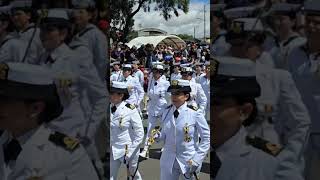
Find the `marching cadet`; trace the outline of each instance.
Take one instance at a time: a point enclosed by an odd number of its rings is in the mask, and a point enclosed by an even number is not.
[[[50,9],[48,12],[48,16],[42,20],[40,30],[40,38],[45,49],[45,53],[41,55],[40,65],[49,67],[53,72],[57,82],[58,92],[65,110],[60,117],[50,123],[50,127],[61,131],[66,134],[78,137],[83,145],[86,147],[89,153],[95,148],[93,143],[97,128],[106,117],[105,106],[106,108],[106,88],[98,76],[96,70],[92,66],[92,61],[90,64],[90,59],[79,58],[79,56],[63,42],[68,34],[68,29],[70,25],[69,19],[66,11],[61,9]],[[85,109],[88,105],[82,104],[81,96],[84,90],[88,96],[88,99],[91,107],[89,112]],[[98,163],[99,160],[95,156],[90,154],[93,161]],[[100,172],[102,167],[97,167]],[[87,118],[86,114],[91,115]]]
[[[299,4],[280,3],[278,4],[274,4],[271,9],[271,13],[274,18],[274,26],[277,37],[278,45],[272,48],[270,52],[275,62],[275,67],[278,68],[289,70],[288,63],[289,60],[288,57],[292,50],[298,47],[305,45],[306,41],[306,38],[302,37],[296,32],[295,33],[294,28],[297,23],[297,12],[300,8]]]
[[[187,103],[195,109],[198,110],[198,108],[200,112],[204,113],[205,110],[207,106],[207,99],[205,94],[200,84],[192,81],[193,69],[190,67],[183,67],[181,72],[182,78],[183,80],[187,80],[190,81],[191,90],[193,90],[190,93],[190,97]]]
[[[138,60],[134,60],[136,61],[132,61],[132,76],[136,78],[137,78],[143,88],[144,82],[144,74],[139,68],[140,61]]]
[[[320,107],[320,88],[319,84],[320,80],[320,70],[319,55],[318,57],[320,51],[319,47],[320,17],[320,2],[315,0],[311,0],[304,3],[304,9],[306,17],[306,21],[305,28],[307,36],[308,42],[306,47],[301,48],[297,48],[290,59],[291,64],[290,67],[294,67],[294,70],[292,72],[295,81],[310,114],[311,119],[312,123],[308,147],[306,153],[306,169],[305,167],[306,180],[315,180],[319,178],[320,150],[319,144],[320,138],[320,125],[319,121]],[[297,63],[301,64],[299,67]]]
[[[228,32],[224,29],[226,24],[226,19],[224,15],[223,10],[224,9],[226,5],[224,4],[215,4],[209,8],[211,8],[211,11],[210,16],[211,16],[210,20],[211,20],[210,24],[210,28],[212,32],[212,41],[210,49],[211,54],[213,54],[217,56],[221,56],[226,54],[229,50],[230,46],[226,41],[225,36],[227,33]]]
[[[227,58],[221,59],[217,57],[217,61],[212,62],[216,72],[213,72],[213,101],[212,108],[213,124],[215,135],[215,140],[213,144],[217,154],[218,158],[221,162],[221,166],[214,180],[240,180],[244,179],[249,180],[264,180],[275,179],[274,176],[278,162],[276,157],[280,150],[278,146],[258,137],[250,137],[242,124],[245,122],[250,123],[255,120],[256,112],[256,108],[255,98],[260,96],[260,87],[255,76],[255,64],[249,60],[245,61],[237,61]]]
[[[129,97],[128,87],[126,83],[122,82],[113,81],[110,90],[110,100],[111,104],[110,115],[111,115],[110,120],[110,140],[111,138],[110,144],[111,148],[110,159],[110,180],[117,180],[118,172],[122,162],[127,166],[127,177],[131,179],[138,180],[142,180],[141,176],[138,170],[139,147],[143,140],[144,133],[142,121],[138,111],[135,106],[126,102]]]
[[[78,140],[73,137],[68,136],[58,131],[54,131],[48,128],[48,124],[61,115],[63,108],[60,102],[53,76],[50,69],[41,66],[19,63],[1,63],[0,66],[1,75],[0,80],[0,108],[0,118],[1,116],[0,129],[5,131],[0,138],[0,162],[1,166],[0,171],[0,179],[12,180],[25,179],[39,179],[54,180],[58,179],[85,180],[89,179],[98,180],[98,177],[91,162],[84,148],[80,145]]]
[[[170,81],[175,80],[177,80],[182,78],[180,71],[180,62],[173,62],[173,72],[170,77]]]
[[[152,79],[147,91],[149,99],[148,106],[147,104],[148,120],[148,127],[147,132],[144,149],[143,150],[140,154],[140,156],[145,157],[147,157],[148,148],[149,144],[148,143],[149,137],[151,134],[151,130],[154,129],[157,124],[157,123],[161,117],[163,111],[167,105],[167,102],[166,97],[168,96],[167,91],[167,90],[170,85],[168,81],[161,78],[164,72],[164,69],[162,65],[154,65],[152,69],[153,78]]]
[[[187,101],[190,97],[191,90],[190,81],[181,79],[172,81],[168,90],[171,94],[172,105],[168,106],[164,111],[162,115],[162,119],[163,125],[161,131],[156,133],[154,137],[156,141],[164,141],[164,146],[160,161],[160,180],[178,180],[180,176],[184,179],[198,179],[197,175],[200,171],[202,163],[208,152],[210,144],[210,129],[202,113],[193,109],[192,107],[187,105]],[[201,139],[200,143],[198,143],[198,136],[197,131]]]
[[[41,43],[40,36],[39,37],[40,31],[40,30],[33,21],[37,21],[37,19],[36,12],[33,11],[31,7],[31,1],[25,1],[27,0],[21,1],[12,1],[10,4],[12,8],[11,11],[12,15],[12,21],[17,31],[18,38],[26,43],[28,49],[23,61],[26,62],[34,64],[38,63],[39,58],[40,56],[44,51],[44,49]]]
[[[130,97],[125,101],[128,102],[130,104],[134,105],[139,111],[140,113],[140,104],[143,99],[145,93],[141,85],[135,77],[134,79],[131,75],[132,69],[132,65],[130,64],[124,64],[122,70],[123,74],[122,75],[122,79],[121,77],[120,82],[125,82],[127,85],[129,89],[129,91]]]
[[[196,83],[200,83],[199,82],[200,77],[204,75],[203,70],[203,66],[204,64],[200,62],[196,62],[194,65],[195,69],[195,71],[192,76],[194,78]]]
[[[205,94],[207,99],[207,105],[205,110],[206,114],[206,117],[205,115],[207,122],[210,118],[210,61],[206,61],[205,64],[205,74],[199,78],[199,83],[204,91]]]
[[[116,61],[114,62],[113,62],[110,64],[113,68],[113,70],[110,77],[110,82],[115,81],[120,81],[121,78],[123,78],[122,75],[121,65],[120,61]]]
[[[254,59],[250,59],[256,64],[256,79],[261,87],[261,96],[256,98],[257,108],[257,114],[255,123],[244,124],[247,128],[250,135],[255,135],[283,146],[283,151],[279,154],[278,158],[280,161],[276,175],[278,178],[282,176],[293,177],[297,178],[302,177],[303,171],[302,165],[303,163],[303,153],[305,149],[306,141],[308,139],[310,123],[310,117],[292,78],[289,72],[284,70],[276,69],[267,66]],[[255,44],[263,44],[255,37],[260,34],[254,34],[253,22],[257,22],[257,19],[253,20],[251,19],[244,18],[240,19],[237,19],[232,23],[242,23],[241,28],[236,28],[236,31],[232,29],[227,36],[228,41],[232,46],[230,53],[234,57],[226,57],[226,59],[234,61],[235,63],[239,61],[250,61],[248,54],[250,48],[254,48]],[[294,173],[289,174],[290,171],[294,171]],[[232,26],[237,26],[236,24]]]
[[[7,7],[1,7],[0,12],[0,62],[21,62],[25,54],[26,46],[26,44],[22,41],[16,38],[12,35],[10,34],[13,30],[13,26],[12,22],[10,18],[10,10],[9,6]]]
[[[107,41],[106,37],[94,24],[90,23],[94,17],[95,5],[94,1],[90,0],[73,0],[72,3],[74,7],[73,15],[73,19],[76,27],[76,33],[73,38],[79,38],[85,42],[93,55],[94,64],[102,81],[104,82],[106,77],[106,73],[107,49]]]

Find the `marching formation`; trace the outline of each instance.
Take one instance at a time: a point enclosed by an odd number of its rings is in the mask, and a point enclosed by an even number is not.
[[[255,179],[318,179],[319,175],[317,169],[319,162],[319,146],[316,145],[319,139],[319,127],[318,116],[320,111],[319,96],[319,73],[320,67],[318,59],[319,49],[319,28],[320,6],[319,1],[312,0],[303,2],[281,1],[242,1],[238,3],[234,1],[228,1],[224,4],[211,4],[211,29],[213,36],[211,49],[213,69],[213,100],[211,108],[213,109],[214,138],[212,147],[211,158],[214,159],[213,164],[212,179],[220,180]]]
[[[110,136],[112,140],[117,139],[111,143],[110,157],[111,165],[110,179],[117,179],[120,163],[126,164],[127,168],[127,175],[132,179],[143,179],[140,174],[138,168],[138,158],[148,160],[150,147],[155,143],[164,143],[161,150],[160,167],[160,180],[175,180],[180,178],[187,179],[199,179],[198,175],[201,169],[203,161],[207,155],[210,147],[210,131],[209,127],[210,97],[210,62],[203,54],[209,53],[207,47],[199,47],[199,56],[191,55],[198,49],[196,44],[190,44],[189,48],[165,47],[159,45],[154,48],[149,44],[144,46],[151,54],[145,56],[138,54],[144,47],[139,47],[140,50],[121,48],[122,44],[117,46],[121,47],[112,51],[112,66],[110,79],[111,99],[110,114],[111,132]],[[146,132],[143,131],[143,124],[144,120],[148,123]],[[160,56],[158,49],[162,49]]]
[[[25,179],[71,179],[78,180],[83,179],[98,180],[104,176],[104,169],[98,145],[106,142],[96,142],[97,133],[107,119],[106,107],[108,106],[105,82],[107,58],[107,42],[105,34],[94,24],[98,19],[94,1],[86,0],[75,0],[71,2],[69,8],[58,2],[39,1],[38,9],[34,7],[32,1],[17,0],[13,1],[2,1],[0,9],[0,70],[1,74],[0,85],[0,120],[1,138],[0,179],[10,180]]]

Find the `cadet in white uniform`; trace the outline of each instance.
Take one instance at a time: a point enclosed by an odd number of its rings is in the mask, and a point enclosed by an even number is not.
[[[190,67],[183,67],[182,69],[181,76],[182,74],[182,79],[191,81],[190,82],[190,85],[192,90],[190,94],[190,99],[187,103],[192,106],[196,109],[199,109],[200,112],[204,113],[205,110],[207,105],[207,98],[200,84],[192,81],[192,79],[193,69]]]
[[[306,153],[306,166],[305,168],[306,180],[315,180],[319,179],[320,175],[319,169],[320,161],[320,148],[319,144],[320,140],[320,125],[319,121],[320,107],[320,74],[319,39],[320,25],[319,21],[320,17],[320,1],[313,0],[305,2],[304,7],[306,18],[305,30],[307,35],[308,41],[306,47],[300,48],[294,50],[296,51],[290,59],[290,67],[292,67],[290,70],[301,94],[303,100],[306,105],[311,117],[312,124],[310,133],[309,144]]]
[[[207,121],[209,121],[210,117],[210,61],[206,61],[205,66],[205,74],[199,78],[199,83],[201,86],[206,96],[207,100],[207,105],[205,110],[206,116],[205,116]]]
[[[40,36],[44,47],[47,51],[41,56],[40,63],[41,65],[49,67],[53,72],[57,82],[59,96],[60,96],[64,109],[63,114],[58,118],[50,123],[51,128],[57,129],[69,135],[80,137],[81,143],[87,148],[91,147],[93,141],[98,127],[105,118],[106,120],[106,88],[99,78],[95,70],[90,62],[90,59],[78,58],[82,54],[77,54],[65,44],[64,45],[63,40],[66,36],[68,27],[70,27],[67,14],[64,10],[58,9],[50,9],[46,18],[42,20]],[[82,105],[80,98],[84,91],[86,91],[91,108],[91,113],[84,109],[88,105]],[[54,41],[61,38],[60,42]],[[86,114],[90,114],[90,116],[86,118]],[[97,157],[91,156],[93,159]]]
[[[225,20],[226,21],[223,11],[226,5],[224,4],[214,4],[216,5],[210,7],[211,11],[210,16],[211,16],[210,20],[211,20],[210,24],[210,28],[212,32],[212,37],[213,35],[212,42],[210,48],[210,52],[212,55],[221,56],[225,55],[229,50],[230,46],[226,41],[226,37],[225,35],[227,34],[226,30],[224,30],[226,24]]]
[[[111,148],[110,167],[110,180],[117,180],[118,173],[121,163],[124,163],[128,169],[127,176],[131,179],[138,180],[142,179],[140,174],[138,170],[139,147],[142,142],[144,133],[142,121],[138,111],[133,104],[128,104],[125,100],[129,97],[128,86],[123,82],[112,81],[112,86],[110,90],[111,95],[110,100],[111,104],[110,115],[110,144]]]
[[[278,165],[277,174],[278,177],[285,176],[293,176],[286,172],[294,172],[295,178],[301,178],[303,173],[302,164],[303,154],[308,136],[310,124],[310,119],[306,108],[302,101],[299,93],[290,75],[287,71],[274,69],[262,64],[256,60],[256,78],[261,87],[261,96],[256,99],[257,107],[257,120],[253,123],[243,125],[248,126],[249,134],[258,136],[283,146],[283,150],[278,157],[281,163]],[[238,29],[238,32],[232,31],[234,37],[228,42],[233,46],[231,52],[234,57],[228,57],[224,58],[235,63],[240,61],[251,62],[242,54],[249,54],[248,50],[263,43],[263,41],[259,40],[259,29],[252,29],[253,25],[256,20],[244,18],[240,20],[238,19],[234,21],[237,23],[242,22],[242,29]]]
[[[120,81],[120,79],[124,78],[122,77],[122,73],[120,61],[116,61],[110,64],[113,68],[113,70],[110,77],[110,82],[115,81]]]
[[[151,134],[150,134],[152,129],[154,129],[157,124],[158,121],[161,120],[161,116],[163,111],[167,105],[167,102],[166,97],[168,96],[167,91],[170,84],[168,81],[161,78],[164,72],[164,69],[162,65],[153,65],[152,69],[153,75],[150,85],[147,92],[148,94],[149,99],[147,107],[148,117],[148,128],[146,136],[145,145],[144,149],[143,150],[140,155],[140,156],[145,157],[147,157],[148,145],[148,141]]]
[[[195,79],[195,82],[198,83],[199,83],[199,80],[201,76],[204,76],[203,70],[203,66],[204,64],[200,62],[196,62],[194,65],[195,69],[195,71],[192,76],[193,79]]]
[[[236,61],[227,58],[221,59],[217,57],[219,61],[213,61],[213,69],[217,70],[213,74],[213,103],[212,112],[214,121],[213,122],[215,133],[214,141],[213,145],[216,151],[218,157],[221,162],[221,166],[218,171],[215,180],[240,180],[244,179],[251,180],[264,180],[275,179],[274,177],[278,161],[275,156],[281,151],[277,146],[257,137],[251,137],[247,135],[247,131],[242,124],[245,122],[250,123],[255,119],[256,112],[255,98],[260,96],[260,87],[255,78],[255,63],[248,61]]]
[[[278,41],[277,46],[272,48],[270,52],[274,60],[275,67],[283,69],[288,70],[288,60],[289,62],[288,56],[294,48],[304,46],[306,42],[306,38],[302,37],[296,32],[293,29],[297,20],[296,15],[301,5],[297,4],[285,3],[278,4],[274,4],[271,9],[271,14],[274,18],[275,30],[277,35]]]
[[[79,144],[79,140],[48,128],[47,124],[59,116],[63,111],[51,71],[44,67],[33,65],[18,63],[2,63],[0,66],[1,75],[0,80],[0,94],[1,98],[0,107],[0,114],[1,118],[0,129],[5,131],[0,138],[0,179],[5,180],[15,180],[38,179],[54,180],[59,179],[82,180],[98,180],[98,177],[92,164],[84,148]]]
[[[170,81],[175,80],[181,79],[182,77],[180,73],[180,63],[173,62],[174,69],[172,70],[175,71],[171,74],[170,79]]]
[[[139,65],[140,63],[137,59],[136,61],[132,61],[132,76],[136,78],[137,78],[137,79],[140,83],[143,88],[144,82],[144,73],[139,69]]]
[[[93,24],[90,23],[90,21],[94,16],[94,9],[95,5],[94,1],[90,0],[73,0],[72,3],[74,7],[73,17],[76,28],[77,33],[75,34],[74,38],[79,38],[85,42],[93,55],[94,64],[102,81],[104,82],[106,77],[107,59],[107,42],[106,35]]]
[[[25,53],[26,48],[26,44],[22,41],[16,38],[12,35],[9,33],[13,31],[13,25],[10,19],[9,12],[9,7],[5,8],[4,7],[0,9],[0,23],[1,21],[0,30],[0,36],[3,38],[0,38],[0,62],[21,62]]]
[[[210,144],[210,132],[209,127],[202,113],[193,109],[193,108],[187,105],[187,101],[190,97],[191,88],[190,85],[190,81],[186,80],[176,80],[171,82],[168,92],[171,92],[172,96],[171,95],[172,104],[165,109],[162,115],[162,120],[163,124],[161,132],[155,135],[155,139],[159,142],[160,140],[164,140],[164,146],[160,161],[160,180],[178,180],[180,176],[184,179],[194,179],[200,171],[202,163],[208,152]],[[201,140],[198,144],[198,136],[197,131],[200,136]]]
[[[17,35],[18,39],[22,40],[26,45],[27,51],[25,59],[22,61],[29,63],[36,64],[38,61],[40,56],[44,51],[40,38],[40,29],[31,21],[37,21],[36,12],[34,12],[31,8],[31,1],[14,1],[10,3],[10,4],[12,8],[12,17],[13,21],[12,21],[17,30]]]
[[[124,64],[122,69],[123,75],[121,79],[120,78],[120,82],[124,82],[128,85],[129,89],[129,91],[130,97],[125,101],[128,102],[130,104],[135,105],[138,109],[140,113],[140,104],[144,96],[144,92],[143,88],[137,79],[132,77],[131,75],[132,69],[132,65],[130,64]]]

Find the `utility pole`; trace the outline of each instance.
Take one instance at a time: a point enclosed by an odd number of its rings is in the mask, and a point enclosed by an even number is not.
[[[195,40],[195,30],[196,32],[195,27],[194,25],[194,36],[193,36]]]
[[[205,21],[205,17],[206,9],[205,11],[206,5],[204,3],[204,42],[206,42],[205,33],[206,35],[205,29],[206,25]]]

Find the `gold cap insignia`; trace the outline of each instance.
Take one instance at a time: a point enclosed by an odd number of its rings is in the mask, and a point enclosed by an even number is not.
[[[177,86],[179,84],[177,80],[173,80],[172,82],[171,80],[171,85],[173,86]]]

